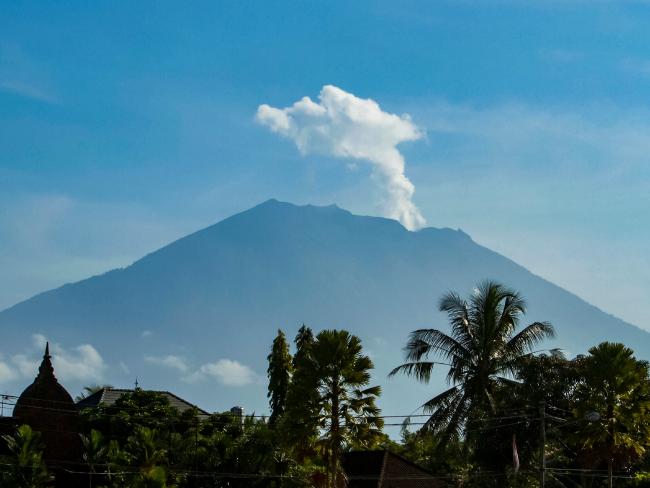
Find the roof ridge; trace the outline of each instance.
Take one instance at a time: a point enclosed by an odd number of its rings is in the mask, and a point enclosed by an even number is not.
[[[123,388],[104,387],[97,391],[75,403],[82,406],[99,397],[98,405],[100,403],[105,403],[108,392],[115,392],[121,397],[123,394],[135,392],[135,389]],[[181,403],[197,410],[199,415],[210,416],[209,412],[201,408],[197,405],[168,390],[150,390],[140,389],[140,390],[167,396],[172,398]]]
[[[176,397],[181,398],[168,390],[161,390],[147,389],[138,387],[139,390],[148,392],[159,393],[167,393]],[[135,388],[119,388],[109,387],[105,387],[101,390],[117,391],[135,392]]]
[[[389,453],[388,449],[383,449],[382,463],[380,472],[379,476],[379,480],[378,487],[376,488],[382,488],[384,480],[384,476],[386,468],[387,462],[387,460]]]
[[[196,405],[169,391],[165,391],[164,393],[166,393],[172,396],[181,401],[186,403],[191,406],[195,408],[200,412],[207,415],[211,415],[209,413]]]
[[[435,476],[433,472],[429,470],[424,468],[416,463],[407,459],[400,455],[388,449],[384,449],[387,453],[388,454],[417,469],[430,475]]]
[[[82,398],[78,401],[75,401],[75,404],[79,405],[80,404],[87,403],[87,399],[88,400],[97,396],[99,396],[100,400],[100,402],[103,398],[104,393],[104,389],[103,388],[100,390],[98,390]]]

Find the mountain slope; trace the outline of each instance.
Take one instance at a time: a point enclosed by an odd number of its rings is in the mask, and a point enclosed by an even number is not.
[[[401,348],[410,330],[425,326],[447,327],[445,318],[436,311],[439,296],[451,289],[467,294],[475,283],[486,278],[498,280],[524,293],[530,305],[526,321],[550,320],[559,332],[555,344],[575,354],[604,339],[622,341],[634,348],[641,357],[650,359],[650,334],[604,313],[572,294],[536,276],[510,260],[479,245],[461,231],[429,228],[410,233],[394,220],[356,216],[336,207],[296,206],[271,200],[177,241],[150,254],[130,266],[49,291],[0,312],[0,327],[6,340],[1,353],[24,349],[31,333],[41,333],[63,344],[93,343],[111,366],[106,379],[121,385],[137,374],[147,386],[178,390],[206,408],[225,408],[240,402],[250,409],[263,410],[265,358],[276,330],[281,326],[291,337],[303,322],[315,328],[347,328],[362,337],[377,366],[376,380],[384,385],[385,413],[408,413],[431,391],[404,380],[386,380],[385,373],[401,360]],[[251,366],[260,380],[242,388],[181,380],[201,365],[226,358]],[[165,369],[144,357],[171,355],[183,357],[188,365],[187,371]],[[116,365],[123,361],[130,373],[120,373]]]

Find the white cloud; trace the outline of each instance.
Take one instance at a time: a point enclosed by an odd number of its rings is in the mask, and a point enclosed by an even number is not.
[[[40,361],[31,356],[29,357],[24,354],[17,354],[11,357],[13,363],[18,370],[21,376],[25,378],[32,378],[36,376],[40,362]]]
[[[141,335],[143,339],[144,338],[147,338],[153,336],[153,332],[150,330],[144,330]]]
[[[413,183],[405,176],[405,159],[397,148],[398,143],[420,139],[423,134],[407,115],[400,116],[383,111],[375,101],[358,97],[332,85],[326,85],[321,90],[318,104],[306,96],[289,107],[280,109],[264,104],[258,107],[256,120],[276,133],[293,140],[302,155],[315,153],[368,162],[372,165],[374,179],[379,182],[385,192],[384,215],[398,220],[409,229],[418,229],[426,223],[424,218],[412,200],[415,189]]]
[[[181,357],[173,355],[168,355],[163,357],[149,356],[145,356],[145,361],[149,363],[175,369],[179,371],[184,373],[188,371],[189,367],[184,359]]]
[[[143,359],[148,363],[176,370],[183,374],[182,380],[189,383],[195,383],[211,379],[215,379],[220,383],[227,386],[244,386],[255,382],[259,378],[256,374],[250,367],[235,360],[224,358],[217,360],[216,362],[204,364],[197,369],[193,370],[184,357],[173,355],[165,356],[147,356]]]
[[[70,380],[101,379],[106,366],[99,352],[91,344],[84,344],[73,348],[73,351],[65,351],[56,344],[52,351],[56,355],[56,359],[53,359],[53,363],[59,376],[63,379]]]
[[[0,383],[9,382],[17,378],[17,374],[15,370],[8,364],[4,361],[2,356],[0,354]]]
[[[67,350],[59,344],[51,344],[50,349],[55,374],[61,381],[82,381],[87,380],[100,381],[107,366],[97,350],[91,344],[83,344]],[[31,352],[12,356],[11,360],[22,376],[26,378],[32,378],[36,376],[47,338],[40,334],[33,334],[34,347]]]
[[[190,382],[194,382],[203,380],[207,378],[214,378],[220,383],[227,386],[243,386],[254,383],[258,378],[255,372],[249,366],[242,364],[237,361],[229,359],[220,359],[213,363],[208,363],[201,366],[198,370],[187,376],[184,380]]]
[[[34,346],[37,350],[43,351],[45,348],[48,342],[46,337],[42,334],[36,333],[37,334],[32,334],[32,342]]]

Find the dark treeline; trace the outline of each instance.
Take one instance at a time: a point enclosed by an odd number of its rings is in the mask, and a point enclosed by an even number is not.
[[[358,337],[344,330],[323,330],[315,336],[309,327],[302,326],[291,341],[279,330],[268,355],[269,417],[239,416],[230,412],[201,417],[197,411],[178,412],[159,394],[136,389],[113,404],[83,411],[83,472],[89,487],[343,487],[348,481],[342,466],[346,450],[389,449],[435,474],[438,480],[451,486],[474,487],[635,487],[650,486],[650,384],[648,363],[637,359],[627,345],[605,342],[590,348],[588,354],[569,359],[559,350],[537,350],[556,333],[550,323],[521,324],[527,307],[521,295],[494,282],[484,282],[466,299],[452,292],[440,299],[439,308],[449,316],[449,328],[413,330],[406,343],[404,364],[396,366],[391,375],[404,374],[427,384],[437,370],[446,373],[447,389],[432,392],[432,398],[405,422],[399,442],[381,432],[385,421],[376,403],[382,389],[371,382],[373,366]],[[1,486],[46,487],[52,480],[41,457],[40,434],[23,425],[15,435],[5,437],[10,453],[3,460]],[[407,412],[419,405],[404,405]]]
[[[649,460],[645,454],[650,441],[648,428],[650,424],[648,363],[635,358],[632,350],[624,345],[605,342],[591,348],[589,354],[569,360],[558,350],[538,352],[534,350],[546,338],[554,336],[554,328],[548,323],[519,324],[527,306],[519,294],[493,282],[487,282],[479,285],[467,300],[451,292],[440,300],[440,309],[449,315],[451,334],[435,329],[416,330],[412,333],[406,347],[406,362],[390,374],[406,374],[427,383],[435,367],[446,368],[450,388],[436,395],[423,406],[428,419],[419,431],[405,434],[399,448],[404,455],[433,471],[456,474],[458,486],[561,487],[644,486]]]

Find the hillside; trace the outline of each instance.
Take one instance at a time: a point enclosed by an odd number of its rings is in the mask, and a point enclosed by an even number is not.
[[[411,233],[394,220],[357,216],[337,207],[298,206],[271,200],[161,248],[127,267],[40,294],[0,313],[3,342],[0,351],[6,357],[25,348],[34,332],[70,347],[89,342],[97,348],[110,366],[105,379],[119,386],[128,386],[137,375],[144,386],[175,390],[208,409],[226,408],[236,403],[258,411],[265,409],[265,359],[273,336],[280,326],[291,337],[302,323],[319,328],[347,328],[363,338],[376,363],[376,380],[384,386],[383,406],[386,413],[408,413],[427,395],[426,387],[417,387],[405,380],[386,380],[386,373],[401,360],[401,348],[410,329],[426,326],[447,327],[444,318],[436,310],[439,296],[451,289],[467,294],[476,282],[490,277],[521,291],[530,303],[526,321],[549,320],[557,327],[557,345],[576,355],[588,347],[604,339],[622,341],[635,349],[639,356],[650,360],[650,334],[606,313],[475,242],[462,231],[430,228]],[[235,387],[212,382],[194,383],[181,379],[188,374],[146,362],[145,357],[171,355],[183,357],[191,369],[225,357],[250,366],[259,376],[251,385]]]

